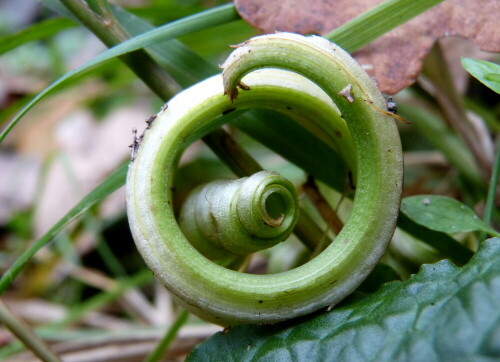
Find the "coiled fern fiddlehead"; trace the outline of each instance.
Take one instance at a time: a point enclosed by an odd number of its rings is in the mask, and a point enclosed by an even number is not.
[[[153,125],[146,133],[128,173],[127,186],[127,204],[130,227],[139,250],[154,273],[185,307],[205,319],[224,325],[247,323],[273,323],[299,316],[336,304],[358,286],[381,258],[394,231],[399,208],[402,184],[402,153],[398,133],[393,119],[381,110],[386,110],[385,100],[360,66],[342,49],[320,37],[281,33],[253,38],[238,47],[223,65],[223,73],[191,87],[172,99],[157,116]],[[303,265],[282,273],[267,275],[253,275],[224,268],[201,254],[187,240],[174,217],[171,188],[175,169],[182,151],[193,141],[220,126],[222,115],[234,109],[242,110],[253,107],[267,107],[280,110],[310,121],[308,128],[338,149],[356,173],[356,192],[350,217],[334,241],[316,257]],[[273,215],[274,220],[281,218],[281,211]],[[238,93],[238,87],[248,90]],[[328,96],[319,91],[318,85]],[[340,132],[344,137],[335,137]]]

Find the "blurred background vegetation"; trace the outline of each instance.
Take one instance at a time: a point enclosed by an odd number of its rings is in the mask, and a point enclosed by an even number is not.
[[[3,301],[13,313],[28,324],[60,354],[73,361],[136,361],[148,355],[179,315],[179,310],[166,291],[157,284],[137,252],[129,231],[125,213],[124,190],[120,188],[58,234],[52,243],[36,255],[3,296]],[[145,119],[158,111],[164,102],[150,91],[121,61],[115,58],[70,81],[26,116],[0,146],[0,269],[3,274],[34,241],[40,238],[86,195],[128,159],[133,128],[143,129]],[[500,128],[498,96],[466,73],[460,65],[460,56],[495,60],[495,56],[478,51],[474,45],[459,39],[445,39],[434,48],[417,83],[395,96],[402,114],[412,125],[399,124],[405,153],[405,195],[436,194],[449,196],[464,202],[482,216]],[[59,15],[39,2],[28,0],[1,0],[0,6],[0,87],[0,124],[5,125],[25,104],[57,78],[107,49],[90,31]],[[227,45],[239,43],[259,33],[241,19],[230,23],[180,37],[180,41],[201,57],[216,65],[222,63],[231,50]],[[218,178],[233,177],[232,172],[199,140],[184,153],[178,173],[176,196],[178,204],[195,185]],[[226,3],[214,0],[119,0],[112,2],[157,26]],[[384,263],[391,266],[388,278],[405,278],[424,262],[431,262],[447,256],[399,229]],[[278,171],[300,187],[306,183],[307,176],[305,172],[234,127],[226,128],[265,168]],[[169,360],[182,359],[195,344],[221,329],[190,316],[167,354]],[[253,272],[284,270],[298,261],[305,249],[297,242],[263,253],[252,262]],[[0,359],[23,360],[33,358],[5,328],[0,330]],[[25,28],[57,21],[46,35],[18,46],[15,42]],[[344,218],[348,213],[348,201],[340,205],[343,195],[318,182],[321,191]],[[453,235],[473,251],[480,234]],[[323,230],[327,228],[311,201],[304,198],[301,203],[317,220]],[[456,112],[469,121],[465,131],[455,126],[452,120]],[[476,144],[467,143],[462,132],[473,132]],[[499,224],[497,207],[492,222]]]

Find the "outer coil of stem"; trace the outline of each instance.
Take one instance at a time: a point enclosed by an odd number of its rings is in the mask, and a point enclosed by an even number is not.
[[[215,76],[183,92],[170,101],[168,108],[159,114],[151,130],[146,133],[136,158],[129,171],[127,183],[127,204],[130,224],[135,241],[144,258],[155,274],[186,307],[203,318],[220,324],[273,323],[306,314],[337,303],[356,288],[380,259],[393,233],[399,208],[402,182],[402,156],[399,138],[393,119],[376,111],[385,107],[384,99],[363,70],[346,52],[321,38],[281,33],[252,39],[237,49],[224,65],[225,92],[231,96],[232,101],[223,96],[222,77]],[[176,222],[171,205],[173,174],[182,150],[193,141],[220,125],[220,115],[236,109],[245,109],[252,107],[267,107],[293,113],[311,120],[311,128],[330,137],[356,165],[357,189],[351,216],[333,243],[316,258],[301,266],[283,273],[268,275],[251,275],[226,269],[208,260],[189,244]],[[327,99],[311,82],[295,74],[274,69],[251,71],[263,67],[284,68],[298,72],[318,84],[332,100]],[[242,81],[251,89],[236,96],[236,88],[243,76],[250,72]],[[341,92],[350,83],[352,102]],[[339,118],[339,110],[346,123]]]

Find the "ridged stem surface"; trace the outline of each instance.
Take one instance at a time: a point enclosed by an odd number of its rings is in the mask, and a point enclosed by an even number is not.
[[[273,323],[303,315],[336,304],[358,286],[381,258],[393,234],[398,213],[402,186],[402,151],[394,119],[379,111],[386,109],[385,100],[364,71],[346,52],[322,38],[281,33],[253,38],[236,49],[225,63],[223,75],[210,78],[181,93],[170,101],[167,108],[159,113],[151,129],[146,131],[136,157],[130,168],[127,183],[127,204],[130,224],[135,241],[144,258],[155,274],[186,307],[203,318],[224,325],[247,323]],[[226,269],[203,256],[186,240],[174,216],[171,191],[175,169],[182,151],[192,142],[220,125],[220,114],[253,107],[270,108],[311,120],[308,128],[340,149],[344,158],[356,171],[356,193],[351,215],[334,242],[317,257],[301,266],[283,273],[267,275],[253,275]],[[249,90],[237,92],[238,84]],[[287,70],[260,68],[282,68]]]

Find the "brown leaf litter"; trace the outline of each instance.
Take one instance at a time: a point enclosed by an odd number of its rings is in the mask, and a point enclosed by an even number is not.
[[[438,38],[453,36],[469,38],[482,50],[490,52],[500,52],[500,27],[497,20],[500,15],[500,0],[447,0],[399,27],[387,33],[354,54],[355,58],[366,67],[368,73],[375,77],[382,92],[393,95],[413,83],[421,70],[423,60]],[[350,20],[382,2],[382,0],[271,0],[235,0],[235,4],[240,14],[248,23],[264,32],[285,31],[307,34],[311,33],[324,35]]]

